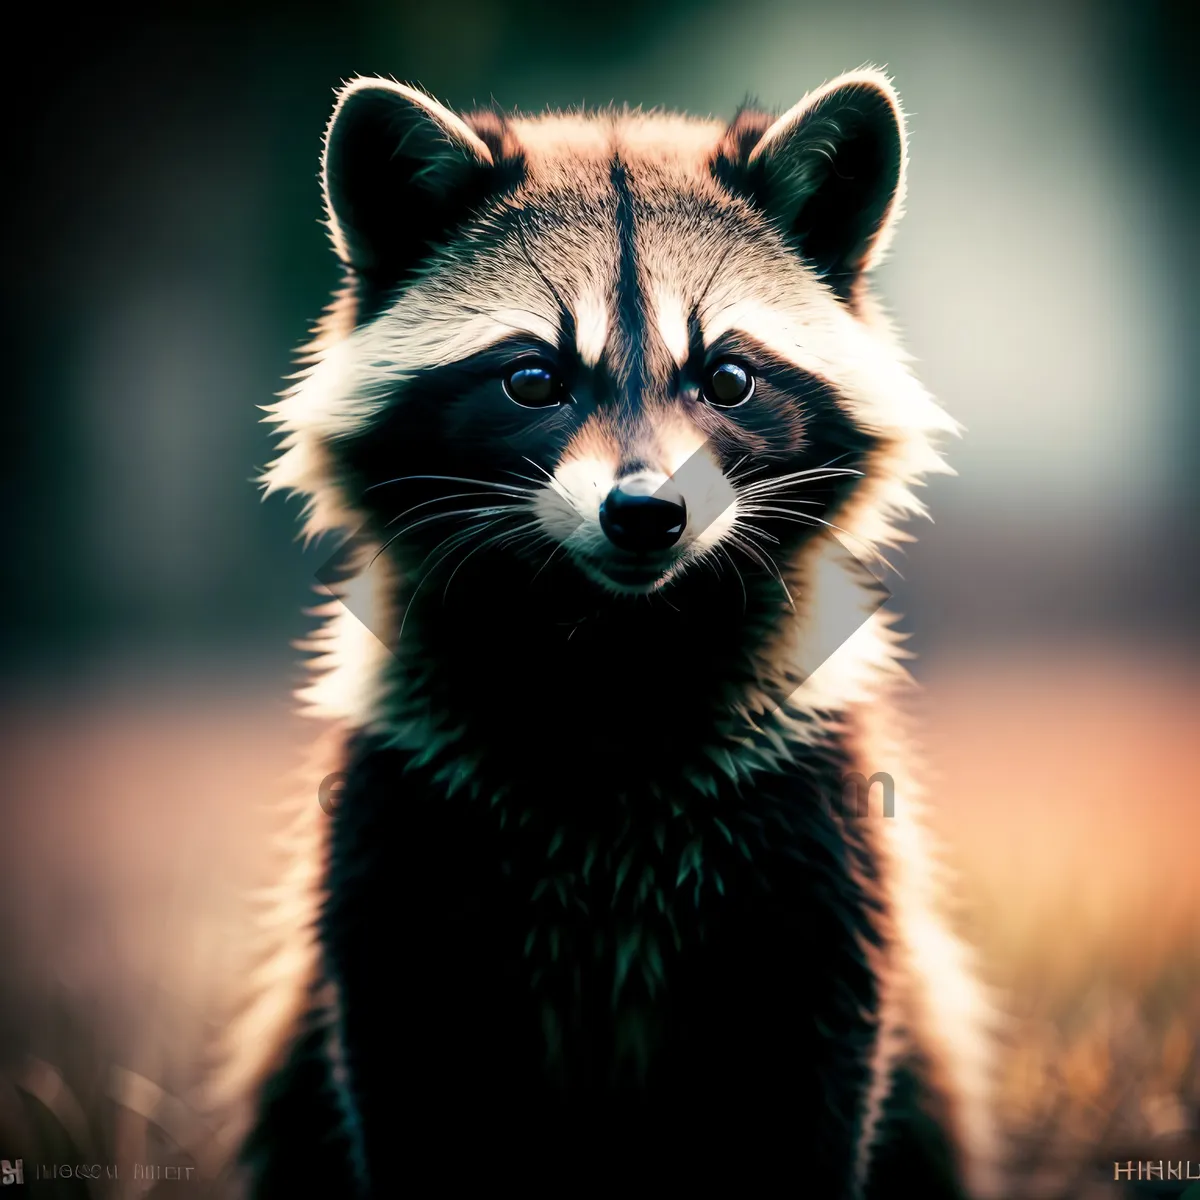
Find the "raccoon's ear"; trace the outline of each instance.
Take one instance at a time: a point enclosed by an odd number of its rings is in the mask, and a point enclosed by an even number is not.
[[[322,180],[330,234],[340,259],[358,273],[380,284],[391,284],[417,265],[433,245],[499,184],[502,173],[486,143],[464,120],[419,90],[382,79],[359,78],[341,88],[326,131],[322,161]]]
[[[838,296],[852,302],[863,277],[881,258],[902,209],[906,168],[905,124],[899,100],[889,80],[881,71],[865,70],[842,75],[811,94],[773,122],[757,112],[740,113],[726,133],[713,167],[719,177],[776,219],[794,244]]]

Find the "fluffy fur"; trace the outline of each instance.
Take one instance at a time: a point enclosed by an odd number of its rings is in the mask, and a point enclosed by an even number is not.
[[[998,1155],[991,1118],[990,1016],[967,954],[940,912],[949,887],[929,845],[893,697],[908,682],[891,616],[877,611],[815,672],[808,669],[848,549],[861,560],[909,539],[900,525],[925,511],[913,488],[944,466],[936,442],[958,428],[920,386],[867,285],[902,211],[907,154],[904,117],[889,79],[868,68],[827,83],[780,117],[748,109],[729,122],[643,112],[455,115],[416,88],[361,78],[342,88],[326,135],[323,174],[330,235],[347,274],[293,385],[267,415],[283,435],[265,490],[303,495],[306,536],[357,529],[377,612],[369,631],[338,604],[326,609],[304,707],[333,727],[295,809],[252,1000],[231,1026],[221,1099],[255,1098],[259,1110],[244,1154],[259,1198],[315,1185],[382,1195],[399,1168],[490,1174],[501,1154],[526,1174],[548,1163],[589,1178],[604,1166],[683,1173],[781,1168],[821,1198],[999,1196]],[[610,488],[634,476],[684,496],[688,523],[676,546],[636,561],[612,549],[601,515]],[[556,365],[570,402],[541,411],[515,405],[499,381],[530,354]],[[828,802],[852,770],[896,779],[895,817],[854,819]],[[703,374],[720,354],[751,365],[755,394],[738,410],[705,404]],[[318,779],[344,769],[347,786],[331,819],[315,801]]]

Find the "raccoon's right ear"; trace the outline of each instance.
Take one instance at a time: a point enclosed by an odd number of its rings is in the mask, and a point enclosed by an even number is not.
[[[513,178],[514,160],[498,163],[487,143],[464,120],[421,91],[385,79],[358,78],[341,88],[325,134],[321,174],[329,227],[336,252],[345,264],[380,286],[395,283],[426,257],[430,249],[474,207]]]
[[[906,166],[906,123],[892,83],[881,71],[867,68],[840,76],[812,93],[775,120],[753,109],[740,112],[728,129],[712,164],[717,178],[775,220],[787,238],[840,298],[854,305],[864,277],[880,260],[903,207]]]

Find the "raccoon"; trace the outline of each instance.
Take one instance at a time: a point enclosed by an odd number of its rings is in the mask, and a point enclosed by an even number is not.
[[[967,950],[942,913],[949,886],[925,830],[896,700],[909,681],[894,616],[880,607],[816,670],[810,654],[849,561],[911,540],[901,523],[926,511],[912,489],[945,467],[938,444],[959,427],[922,388],[868,284],[905,203],[906,123],[890,78],[868,67],[827,82],[780,116],[746,105],[729,121],[636,110],[455,114],[419,88],[359,77],[339,90],[321,162],[328,230],[345,275],[294,384],[267,413],[283,439],[264,491],[302,494],[306,535],[360,529],[358,566],[374,581],[377,618],[369,631],[337,603],[311,644],[317,675],[301,697],[332,738],[296,810],[255,1000],[232,1026],[226,1087],[256,1096],[256,1115],[241,1147],[254,1198],[286,1196],[315,1185],[337,1195],[383,1196],[406,1173],[566,1186],[605,1177],[717,1181],[736,1168],[741,1186],[785,1176],[820,1200],[999,1196],[1002,1162],[992,1118],[992,1010]],[[895,780],[895,815],[866,819],[828,802],[851,772]],[[331,817],[316,802],[315,779],[337,770],[345,781]]]

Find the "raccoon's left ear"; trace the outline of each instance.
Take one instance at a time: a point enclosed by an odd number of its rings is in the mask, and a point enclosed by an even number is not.
[[[870,69],[844,74],[814,92],[773,122],[759,113],[742,113],[729,128],[713,166],[718,178],[775,218],[791,241],[838,296],[852,303],[864,276],[881,258],[902,208],[906,168],[905,125],[898,97],[884,73]]]
[[[489,126],[480,131],[422,91],[384,79],[358,78],[341,88],[325,136],[321,171],[329,228],[338,257],[361,276],[383,285],[396,283],[419,264],[471,210],[512,180],[516,160],[496,160],[508,148]]]

